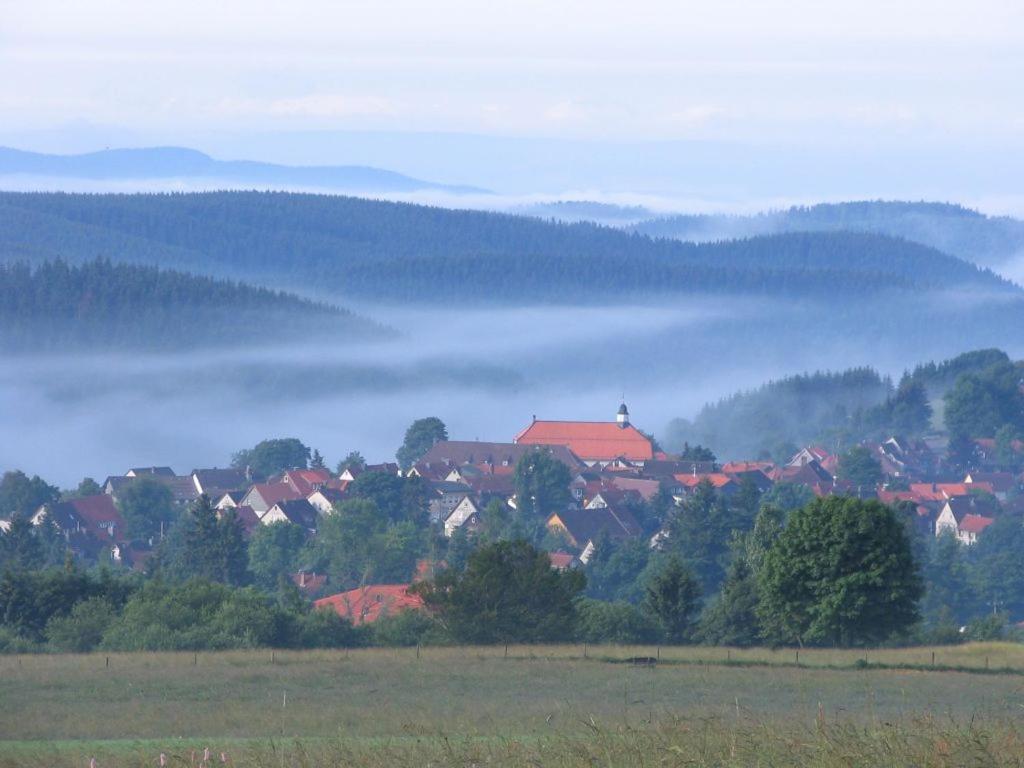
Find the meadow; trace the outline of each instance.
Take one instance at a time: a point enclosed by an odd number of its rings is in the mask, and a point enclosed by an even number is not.
[[[97,768],[157,765],[162,752],[169,765],[201,765],[207,747],[211,764],[266,766],[550,765],[555,766],[689,765],[732,766],[1024,765],[1024,730],[1017,725],[1024,705],[1024,645],[972,644],[956,647],[871,650],[793,650],[580,646],[392,649],[4,656],[0,658],[0,768],[86,766],[95,758]],[[630,663],[636,657],[659,660],[654,666]]]

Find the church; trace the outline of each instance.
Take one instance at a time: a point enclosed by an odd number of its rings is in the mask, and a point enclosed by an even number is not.
[[[603,422],[538,420],[535,416],[531,424],[517,434],[514,439],[514,443],[528,445],[559,445],[566,446],[589,466],[604,466],[618,459],[624,459],[640,467],[654,458],[654,447],[651,440],[630,423],[627,405],[623,403],[619,408],[614,421]]]

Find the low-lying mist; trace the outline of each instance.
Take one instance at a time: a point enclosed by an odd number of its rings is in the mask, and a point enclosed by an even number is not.
[[[4,414],[5,439],[0,442],[0,469],[19,468],[68,487],[87,475],[100,479],[133,466],[168,464],[181,474],[202,466],[227,466],[234,451],[271,436],[297,436],[335,462],[351,450],[359,450],[371,461],[391,460],[411,420],[432,414],[444,419],[453,438],[508,441],[535,415],[545,418],[611,420],[623,396],[638,427],[660,435],[672,417],[691,416],[705,403],[789,373],[867,365],[895,375],[919,362],[970,348],[961,339],[937,337],[926,343],[907,333],[839,335],[823,320],[824,308],[791,307],[782,303],[682,297],[673,303],[595,307],[545,307],[492,309],[355,307],[359,311],[400,331],[398,338],[373,344],[307,342],[163,355],[78,354],[59,357],[9,358],[0,371],[0,406]],[[1009,337],[1002,345],[1012,354],[1022,347]]]

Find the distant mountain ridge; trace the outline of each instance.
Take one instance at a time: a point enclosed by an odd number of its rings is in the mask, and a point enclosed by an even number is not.
[[[664,216],[632,225],[630,230],[654,237],[666,237],[695,242],[704,242],[801,231],[833,232],[840,231],[869,232],[912,240],[980,265],[995,266],[1024,253],[1024,221],[1002,216],[989,216],[959,205],[933,202],[877,201],[855,201],[802,206],[750,215],[704,214]]]
[[[284,186],[341,191],[380,192],[408,192],[432,190],[454,193],[480,193],[486,191],[475,187],[445,184],[422,180],[391,171],[369,166],[291,166],[252,161],[233,161],[217,160],[197,150],[177,147],[162,147],[131,149],[112,149],[77,155],[42,154],[0,146],[0,186],[4,175],[13,175],[113,181],[175,179],[191,179],[237,185]]]
[[[846,294],[859,296],[884,290],[979,289],[1019,296],[1021,290],[990,272],[926,246],[877,234],[841,232],[790,233],[717,243],[697,244],[660,239],[586,223],[559,223],[512,215],[447,209],[346,197],[284,193],[225,192],[147,195],[97,195],[0,193],[0,259],[40,262],[60,257],[76,263],[101,256],[125,262],[159,265],[296,289],[317,289],[348,297],[437,303],[451,301],[574,302],[699,292],[834,298]]]

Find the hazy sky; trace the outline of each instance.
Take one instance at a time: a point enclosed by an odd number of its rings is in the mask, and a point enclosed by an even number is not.
[[[184,0],[165,2],[106,0],[0,0],[0,121],[7,130],[28,131],[80,122],[140,131],[373,129],[447,131],[575,138],[719,138],[749,141],[868,141],[881,138],[945,144],[969,141],[1016,145],[1024,126],[1024,3],[1019,0],[829,0],[568,2],[338,1]]]

